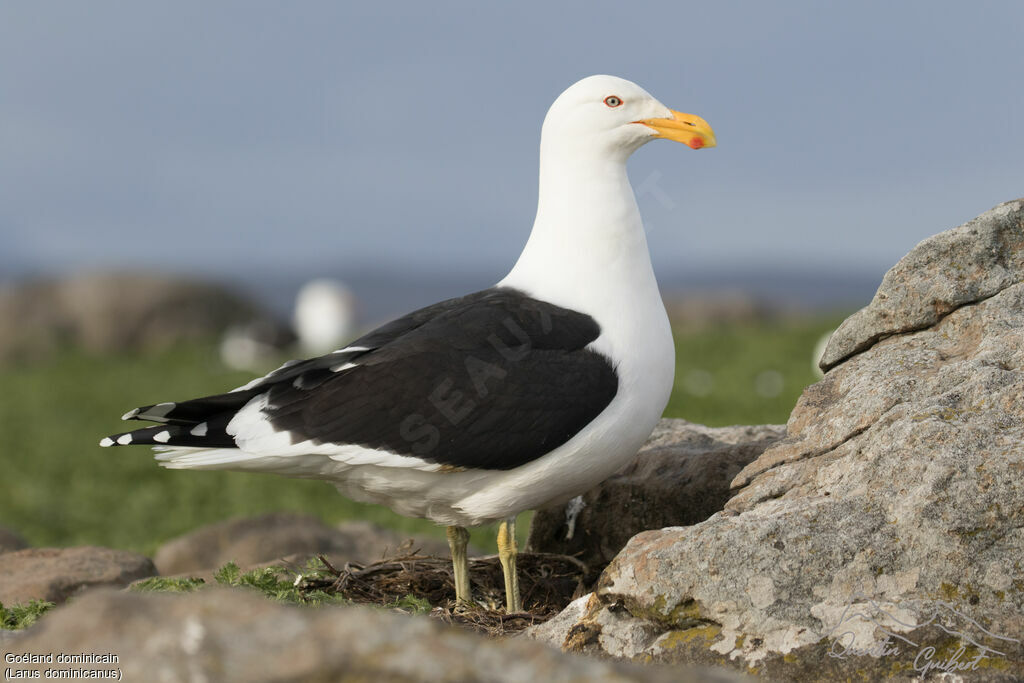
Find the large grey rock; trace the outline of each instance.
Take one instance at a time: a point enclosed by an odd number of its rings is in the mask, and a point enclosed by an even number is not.
[[[943,316],[960,306],[981,300],[1024,279],[1024,198],[1001,204],[963,225],[925,239],[886,274],[872,302],[846,320],[832,336],[820,361],[821,369],[827,370],[852,355],[865,349],[886,336],[922,329],[934,324]]]
[[[22,536],[13,530],[0,526],[0,553],[3,553],[22,549],[28,547],[28,544]]]
[[[347,560],[369,562],[381,559],[385,553],[396,551],[408,538],[396,532],[358,521],[344,523],[335,528],[327,525],[316,517],[286,513],[272,513],[261,516],[233,519],[206,526],[165,543],[156,552],[154,562],[162,575],[204,572],[220,567],[231,561],[244,568],[288,557],[299,560],[323,553],[342,563]],[[429,554],[448,554],[447,542],[439,539],[414,539],[414,546]]]
[[[722,512],[697,525],[646,532],[634,537],[605,571],[585,615],[546,639],[577,651],[656,661],[720,663],[788,680],[912,680],[930,664],[954,661],[946,670],[970,680],[1020,680],[1024,675],[1024,388],[1024,269],[1017,260],[1024,230],[1000,232],[1004,251],[993,253],[992,241],[967,261],[960,250],[948,251],[949,265],[935,257],[927,261],[931,273],[962,269],[986,284],[926,328],[887,337],[851,356],[803,393],[789,421],[786,436],[743,470],[733,483],[741,488]],[[997,288],[987,270],[1004,263]]]
[[[210,339],[230,326],[269,317],[252,302],[220,285],[180,277],[124,273],[81,274],[58,280],[45,280],[0,288],[0,360],[37,357],[68,344],[94,351],[154,350],[165,348],[183,340]]]
[[[59,603],[87,588],[106,586],[124,587],[135,580],[156,574],[155,567],[147,557],[131,552],[99,547],[83,546],[68,548],[32,548],[0,554],[0,603],[10,605],[27,602],[34,599]]]
[[[4,664],[28,670],[83,668],[120,671],[124,681],[212,681],[256,683],[274,681],[499,681],[716,681],[737,680],[729,674],[679,669],[669,671],[575,657],[528,639],[490,639],[422,617],[415,618],[367,608],[329,607],[313,609],[285,606],[241,590],[213,589],[177,596],[96,591],[48,615],[10,646],[15,654],[86,653],[117,655],[118,662],[81,665],[37,664]]]
[[[730,495],[730,483],[740,470],[756,458],[769,446],[783,437],[786,429],[782,425],[745,426],[712,428],[678,419],[662,419],[634,461],[621,471],[585,494],[580,501],[538,510],[532,520],[528,545],[531,551],[574,555],[596,573],[604,568],[633,535],[645,530],[695,524],[721,510]]]

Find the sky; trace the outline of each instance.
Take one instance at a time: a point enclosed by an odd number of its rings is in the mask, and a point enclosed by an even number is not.
[[[698,151],[660,140],[637,151],[629,165],[658,274],[753,268],[882,273],[919,241],[1024,193],[1024,2],[715,2],[378,3],[234,1],[97,2],[6,2],[0,9],[0,270],[40,272],[124,268],[231,274],[342,273],[349,269],[487,273],[496,282],[513,263],[528,235],[535,211],[539,130],[547,107],[562,90],[583,76],[605,72],[634,80],[669,107],[704,117],[715,129],[719,147]]]

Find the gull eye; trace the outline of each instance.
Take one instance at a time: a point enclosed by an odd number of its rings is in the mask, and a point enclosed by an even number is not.
[[[605,98],[604,102],[608,107],[613,108],[620,106],[623,102],[619,97],[612,95]]]

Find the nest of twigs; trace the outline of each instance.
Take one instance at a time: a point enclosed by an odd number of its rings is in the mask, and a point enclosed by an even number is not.
[[[421,555],[414,551],[368,564],[350,562],[335,568],[324,556],[319,557],[328,570],[327,576],[305,578],[299,586],[300,591],[321,591],[338,595],[357,603],[379,605],[397,605],[410,596],[429,602],[432,617],[490,635],[499,635],[516,632],[549,619],[561,611],[569,602],[583,594],[583,580],[588,568],[577,559],[569,556],[543,553],[520,553],[516,558],[523,612],[506,614],[504,579],[498,556],[469,559],[472,594],[476,606],[457,605],[455,601],[452,559]]]

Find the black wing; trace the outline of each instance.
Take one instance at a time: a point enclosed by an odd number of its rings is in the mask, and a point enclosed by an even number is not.
[[[348,345],[353,350],[287,365],[241,391],[176,404],[160,417],[171,426],[158,444],[225,446],[226,433],[214,434],[213,424],[226,425],[235,412],[259,394],[268,395],[264,414],[275,430],[289,432],[293,443],[310,440],[316,443],[355,444],[459,468],[510,469],[532,461],[566,442],[605,409],[617,392],[618,378],[608,358],[585,347],[599,337],[600,327],[589,316],[533,299],[514,289],[495,288],[432,305],[385,325]],[[136,431],[140,438],[160,434],[159,427]],[[143,420],[154,414],[151,406],[132,416]],[[194,436],[195,424],[206,424],[203,437]]]

